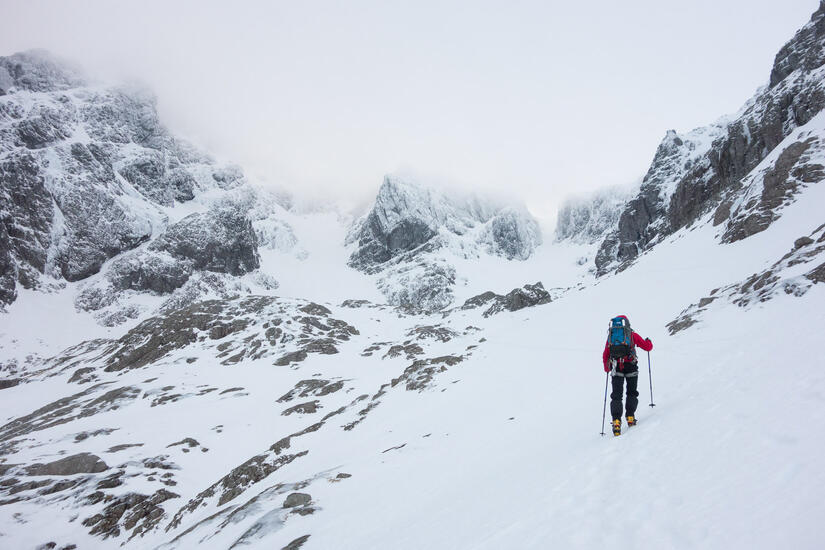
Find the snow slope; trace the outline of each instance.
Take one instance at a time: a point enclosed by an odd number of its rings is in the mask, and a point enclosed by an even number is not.
[[[404,403],[374,413],[376,447],[409,443],[389,458],[374,452],[364,472],[349,468],[355,477],[370,476],[369,487],[354,486],[327,511],[334,519],[313,532],[308,548],[548,548],[605,548],[620,542],[624,548],[770,548],[782,545],[795,548],[818,548],[821,542],[817,527],[825,509],[820,497],[825,485],[818,458],[824,448],[816,435],[823,397],[821,361],[809,352],[819,347],[825,314],[825,290],[819,284],[803,299],[784,295],[748,310],[730,306],[715,312],[701,327],[670,337],[660,328],[690,296],[708,292],[721,278],[734,280],[745,276],[788,248],[796,237],[813,229],[801,203],[794,221],[789,213],[763,236],[733,246],[715,247],[711,228],[676,236],[675,242],[655,248],[642,263],[591,288],[535,310],[491,319],[484,332],[496,335],[456,385],[444,384],[445,393],[432,392],[410,413]],[[647,375],[640,382],[640,424],[619,438],[598,436],[604,376],[599,366],[606,319],[619,312],[627,313],[638,330],[656,342],[652,358],[657,408],[649,409]],[[758,334],[769,334],[777,352],[766,354],[762,345],[750,345]],[[805,196],[808,205],[823,204],[825,193],[820,189]],[[419,437],[431,431],[436,439]],[[400,431],[399,418],[409,426]]]
[[[638,195],[624,204],[611,193],[573,204],[553,243],[526,211],[439,195],[388,178],[370,214],[355,223],[331,209],[296,210],[250,184],[222,185],[241,173],[201,163],[215,183],[166,201],[166,185],[145,188],[164,199],[148,210],[156,218],[148,239],[111,252],[81,281],[56,278],[32,263],[38,290],[29,289],[21,253],[1,240],[14,268],[7,313],[0,313],[0,548],[252,548],[311,549],[685,548],[820,548],[825,482],[818,431],[825,376],[819,356],[825,319],[825,144],[821,97],[825,3],[776,59],[770,85],[736,117],[683,136],[668,134]],[[600,362],[608,319],[626,313],[637,331],[653,340],[652,383],[641,357],[639,424],[618,438],[600,436],[606,378]],[[23,184],[38,191],[42,182],[5,169],[9,228],[27,204]],[[48,115],[7,121],[7,127],[37,146],[36,139],[62,140]],[[765,129],[726,164],[716,164],[716,151]],[[39,238],[67,222],[56,216],[31,219],[32,234]],[[21,151],[13,166],[39,171],[34,154]],[[762,124],[779,108],[794,124]],[[769,101],[775,97],[794,101],[794,114]],[[719,167],[735,168],[735,179],[721,181]],[[143,186],[141,169],[125,172]],[[141,202],[137,188],[122,200]],[[104,129],[124,122],[115,116]]]
[[[330,317],[344,320],[360,332],[338,345],[338,355],[313,354],[289,367],[272,365],[277,354],[223,366],[211,345],[196,343],[143,367],[108,373],[97,368],[98,381],[138,388],[137,398],[111,410],[41,430],[19,442],[14,463],[46,462],[81,449],[101,457],[111,469],[81,483],[91,491],[114,472],[122,470],[121,485],[103,492],[115,496],[164,489],[181,496],[165,501],[162,522],[126,545],[142,548],[249,547],[280,548],[308,534],[303,548],[602,548],[620,539],[625,547],[687,548],[772,547],[817,548],[825,476],[819,468],[822,445],[815,436],[825,374],[811,350],[818,348],[825,315],[823,286],[816,284],[802,297],[782,294],[744,308],[725,302],[706,312],[701,322],[671,337],[664,328],[685,307],[721,284],[735,283],[775,263],[799,237],[814,231],[825,188],[812,186],[765,231],[733,244],[718,245],[721,229],[708,224],[675,234],[625,271],[582,286],[547,305],[483,318],[480,310],[455,310],[447,315],[409,316],[383,306],[344,307],[329,302]],[[628,314],[636,329],[656,343],[652,356],[656,408],[648,409],[648,377],[642,368],[639,425],[618,438],[599,436],[605,378],[599,362],[607,319],[618,313]],[[129,531],[103,541],[79,523],[104,509],[105,502],[90,505],[83,491],[53,500],[34,489],[13,494],[29,498],[0,507],[0,529],[8,547],[32,547],[50,541],[82,547],[115,547],[128,539]],[[198,496],[236,467],[257,456],[297,457],[225,502]],[[4,416],[11,420],[67,394],[68,372],[4,390]],[[342,380],[340,391],[279,402],[300,380]],[[427,375],[405,373],[419,358],[465,357]],[[556,286],[553,272],[524,261],[521,278]],[[415,358],[385,357],[391,344],[419,343],[424,351]],[[282,506],[291,491],[312,495],[303,515]],[[415,328],[438,325],[454,333],[445,341]],[[317,412],[282,413],[307,399],[317,401]],[[278,454],[265,450],[292,433],[289,446]],[[187,438],[198,442],[188,453],[169,445]],[[172,469],[145,466],[151,457],[161,457]],[[75,443],[78,434],[116,428]],[[171,473],[175,486],[158,485],[164,472]],[[283,299],[288,312],[307,302]],[[759,334],[770,334],[770,343],[754,341]],[[143,444],[112,453],[116,445]]]

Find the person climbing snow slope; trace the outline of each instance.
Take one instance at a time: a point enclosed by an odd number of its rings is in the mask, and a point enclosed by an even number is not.
[[[644,339],[630,328],[630,324],[627,316],[621,315],[612,319],[608,332],[608,338],[603,351],[603,358],[604,370],[612,373],[612,388],[610,409],[612,417],[612,427],[614,436],[621,435],[622,394],[624,385],[626,380],[626,391],[625,412],[628,426],[634,426],[636,422],[635,414],[638,404],[638,366],[636,354],[636,347],[649,352],[654,348],[650,338]]]

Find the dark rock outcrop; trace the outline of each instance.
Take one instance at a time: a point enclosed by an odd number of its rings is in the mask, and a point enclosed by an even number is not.
[[[552,295],[545,290],[541,281],[531,285],[526,285],[521,288],[514,289],[506,295],[499,295],[489,291],[471,298],[464,303],[461,309],[472,309],[489,305],[483,314],[485,318],[503,311],[516,311],[528,307],[550,303],[553,299]]]
[[[449,355],[432,358],[416,360],[408,367],[404,371],[400,376],[392,380],[391,384],[392,388],[399,384],[403,383],[407,391],[422,391],[430,386],[435,376],[439,373],[447,371],[448,367],[451,367],[463,361],[465,356],[457,356]]]
[[[192,214],[170,226],[144,250],[120,258],[113,263],[106,276],[116,290],[128,290],[147,291],[159,294],[168,294],[184,286],[195,271],[208,271],[238,276],[256,270],[260,264],[256,236],[250,221],[241,210],[234,208],[221,208],[204,213]],[[77,304],[84,309],[98,309],[108,304],[95,300],[93,293],[102,291],[97,288],[89,288]]]
[[[21,379],[0,379],[0,390],[5,389],[6,389],[17,386],[21,381]]]
[[[398,255],[415,249],[431,240],[437,233],[438,222],[437,213],[432,211],[432,196],[427,192],[391,176],[386,176],[379,190],[374,207],[349,238],[357,243],[357,248],[350,258],[349,265],[363,271],[371,271]]]
[[[36,476],[66,476],[81,473],[99,473],[108,470],[106,463],[97,456],[90,453],[81,453],[70,456],[45,464],[34,464],[25,468],[26,474]]]
[[[34,432],[43,430],[81,418],[85,418],[108,411],[117,409],[128,404],[136,399],[140,392],[138,388],[131,386],[124,386],[113,389],[106,389],[113,383],[109,382],[92,386],[81,392],[59,399],[41,407],[29,414],[14,419],[0,427],[0,442],[8,441]]]
[[[288,402],[296,398],[305,398],[311,396],[322,397],[343,389],[344,381],[332,382],[328,380],[320,379],[312,379],[302,380],[297,383],[294,388],[279,398],[276,402],[283,403]]]
[[[194,265],[192,261],[185,258],[175,257],[165,252],[148,252],[122,257],[115,261],[107,274],[107,278],[113,285],[116,290],[129,290],[148,291],[158,294],[168,294],[181,287],[187,282],[194,271]],[[93,305],[89,304],[85,309],[96,309]]]
[[[16,294],[15,289],[18,282],[25,288],[36,288],[39,275],[45,271],[48,251],[52,240],[50,233],[54,214],[52,197],[45,188],[45,182],[36,158],[27,152],[12,155],[0,163],[0,298],[5,304],[13,301]]]
[[[305,506],[311,502],[311,495],[304,493],[300,493],[296,492],[288,495],[283,504],[283,508],[292,508],[301,506]]]
[[[164,157],[160,152],[152,150],[141,157],[137,158],[119,170],[120,175],[147,197],[156,203],[166,206],[171,206],[176,202],[185,202],[194,198],[194,192],[196,185],[196,181],[190,173],[181,167],[171,168],[165,161]]]
[[[181,350],[198,342],[203,349],[208,349],[225,365],[236,364],[245,358],[258,359],[267,356],[281,357],[275,364],[284,365],[303,360],[310,354],[338,354],[336,345],[358,334],[358,330],[344,321],[330,316],[328,310],[317,304],[300,300],[289,300],[268,296],[251,295],[238,298],[201,301],[151,317],[140,323],[117,340],[104,340],[89,345],[78,354],[80,358],[90,356],[105,362],[104,372],[112,372],[143,367],[159,361],[175,350]],[[317,314],[307,314],[300,308]]]
[[[284,410],[281,414],[284,416],[288,416],[295,413],[300,414],[312,414],[318,411],[320,407],[320,400],[313,400],[295,405]]]
[[[298,550],[303,547],[303,546],[310,537],[311,535],[308,534],[295,539],[280,550]]]
[[[819,137],[810,137],[803,141],[797,141],[785,147],[772,165],[761,173],[756,175],[751,185],[758,183],[757,179],[761,180],[761,192],[746,197],[737,209],[729,211],[727,226],[722,238],[723,242],[734,242],[751,236],[766,229],[780,214],[782,207],[792,200],[799,187],[825,180],[825,166],[814,162],[808,162],[813,153],[820,153],[825,147]]]
[[[205,214],[193,214],[172,225],[149,246],[150,250],[165,251],[177,257],[192,261],[193,268],[235,275],[241,275],[258,268],[260,264],[257,249],[257,239],[250,222],[239,209],[225,208],[211,211]]]
[[[249,487],[265,478],[282,467],[307,454],[308,450],[293,454],[285,454],[278,457],[278,453],[269,453],[256,456],[237,467],[219,481],[200,493],[177,512],[167,529],[177,527],[185,514],[195,511],[206,499],[217,497],[217,505],[221,506],[233,500]]]
[[[142,534],[151,530],[163,519],[165,512],[161,505],[168,500],[180,497],[163,488],[150,496],[136,493],[129,493],[115,498],[104,508],[102,512],[83,520],[82,524],[87,527],[91,527],[90,534],[99,535],[103,538],[118,537],[123,530],[132,532],[129,538]]]

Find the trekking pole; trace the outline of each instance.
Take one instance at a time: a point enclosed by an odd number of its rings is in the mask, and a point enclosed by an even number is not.
[[[647,355],[648,355],[649,373],[649,377],[650,389],[651,401],[649,405],[651,407],[655,407],[655,403],[653,401],[652,379],[651,367],[650,362],[650,353],[648,350]]]
[[[605,434],[604,430],[604,426],[606,411],[606,401],[608,384],[609,376],[609,371],[606,375],[605,390],[604,396],[603,417],[602,422],[601,435],[604,436]]]

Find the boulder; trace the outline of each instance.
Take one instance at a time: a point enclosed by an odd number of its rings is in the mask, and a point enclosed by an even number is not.
[[[288,495],[283,504],[283,508],[292,508],[300,506],[305,506],[311,502],[311,495],[304,493],[296,492]]]
[[[543,286],[542,282],[537,283],[514,289],[506,295],[499,295],[489,291],[466,300],[460,309],[471,309],[489,305],[483,314],[485,318],[503,311],[516,311],[524,308],[549,303],[553,300],[551,295]]]
[[[88,453],[80,453],[45,464],[34,464],[25,468],[26,475],[49,476],[67,476],[82,473],[99,473],[105,471],[109,468],[104,461],[94,454]]]

